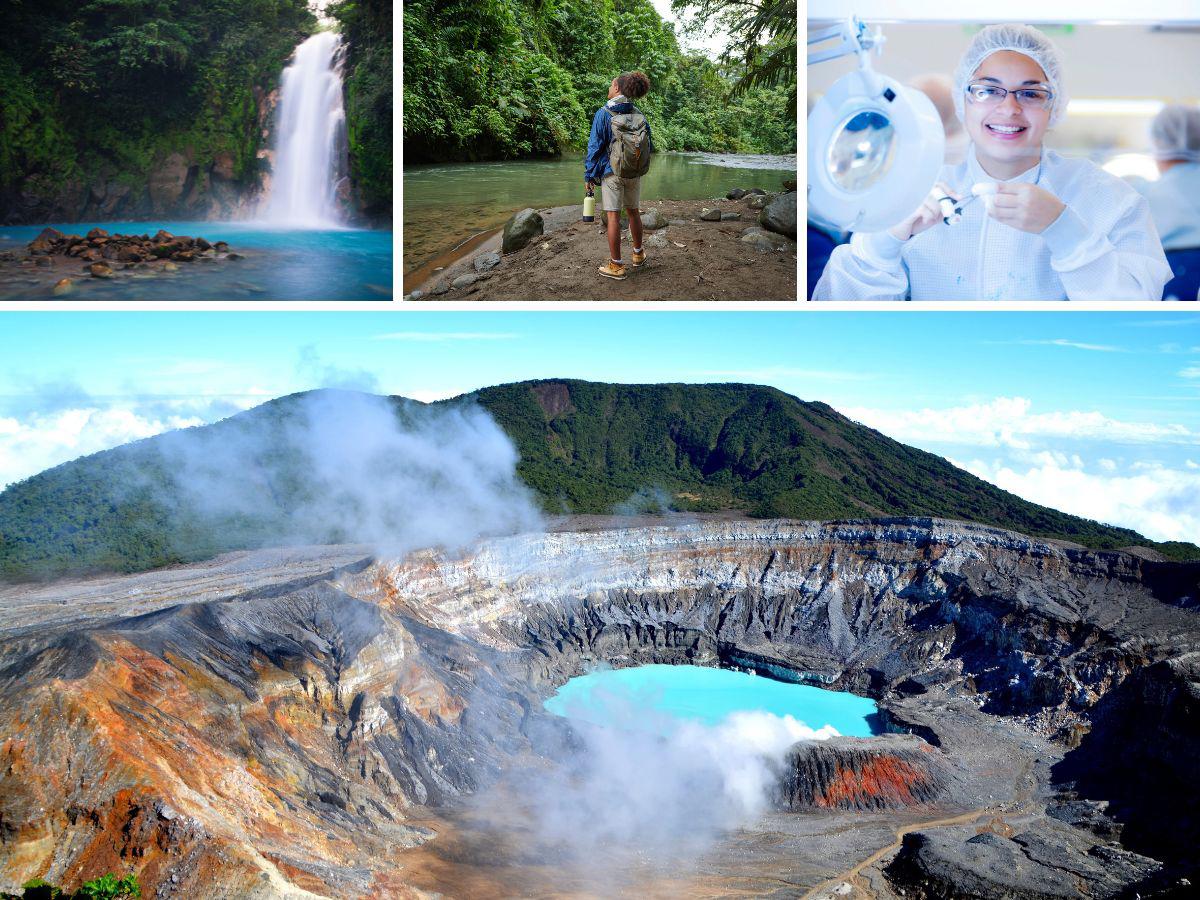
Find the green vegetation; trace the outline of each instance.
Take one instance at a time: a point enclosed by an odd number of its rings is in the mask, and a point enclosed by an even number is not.
[[[730,93],[748,72],[744,62],[715,63],[701,56],[682,54],[673,26],[661,19],[648,0],[406,0],[404,7],[405,98],[404,121],[405,151],[410,160],[487,159],[545,155],[586,148],[593,113],[605,101],[611,78],[623,71],[642,70],[651,80],[651,93],[637,104],[650,118],[656,150],[785,153],[796,152],[795,83],[764,76],[744,83],[736,96]],[[768,22],[762,35],[774,34]]]
[[[845,418],[826,404],[804,402],[772,388],[744,385],[616,385],[571,381],[541,381],[491,387],[445,403],[479,402],[512,438],[520,453],[519,474],[538,494],[549,513],[602,513],[664,507],[694,511],[740,510],[755,516],[815,519],[935,516],[977,522],[1098,548],[1149,547],[1174,560],[1200,559],[1200,548],[1184,542],[1155,543],[1130,530],[1075,517],[1020,499],[952,466],[944,459],[902,444]],[[127,572],[205,558],[227,550],[268,545],[295,531],[288,518],[309,499],[299,456],[287,437],[302,394],[278,399],[214,425],[153,438],[63,464],[0,492],[0,577],[18,581],[105,570]],[[210,461],[225,493],[238,499],[238,512],[183,490],[174,477],[178,454]],[[412,402],[393,397],[396,414],[403,419]],[[354,535],[329,533],[329,542],[352,540]],[[256,455],[229,449],[253,443]]]
[[[98,878],[85,882],[75,893],[69,893],[39,878],[26,882],[21,895],[10,893],[0,892],[0,900],[130,900],[141,897],[141,892],[137,877],[133,873],[120,878],[110,872]]]
[[[346,108],[352,181],[358,194],[359,207],[370,217],[390,219],[392,202],[393,119],[392,68],[392,0],[343,0],[329,8],[329,13],[339,21],[348,49],[345,71]]]
[[[247,182],[256,172],[259,141],[255,87],[271,90],[294,46],[315,28],[315,21],[303,0],[207,0],[202,4],[177,0],[94,0],[82,3],[59,0],[9,0],[0,32],[0,209],[8,207],[18,193],[48,198],[82,191],[105,180],[140,192],[155,161],[172,152],[182,152],[203,169],[223,153],[232,155],[234,179]]]

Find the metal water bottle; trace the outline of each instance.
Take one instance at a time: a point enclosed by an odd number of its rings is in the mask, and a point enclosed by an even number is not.
[[[589,183],[586,188],[586,192],[583,204],[583,212],[582,221],[586,222],[590,222],[594,221],[595,198],[593,185]]]

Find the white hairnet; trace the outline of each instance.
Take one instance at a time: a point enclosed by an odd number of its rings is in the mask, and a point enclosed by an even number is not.
[[[964,119],[965,90],[977,70],[986,58],[999,51],[1014,51],[1029,57],[1042,68],[1046,82],[1053,95],[1050,108],[1049,126],[1053,127],[1061,118],[1067,107],[1067,97],[1063,83],[1061,58],[1057,49],[1045,35],[1030,26],[1018,24],[1000,24],[985,27],[972,39],[958,65],[954,80],[954,99],[956,113],[960,119]]]
[[[1154,118],[1150,130],[1154,156],[1160,160],[1181,159],[1195,161],[1200,160],[1200,109],[1180,104],[1172,104],[1164,107]]]

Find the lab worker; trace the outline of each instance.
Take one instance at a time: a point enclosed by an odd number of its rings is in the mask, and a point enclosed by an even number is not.
[[[814,300],[972,300],[1159,299],[1171,275],[1145,198],[1126,183],[1087,160],[1069,159],[1041,146],[1045,132],[1062,118],[1068,105],[1059,52],[1044,34],[1026,25],[985,26],[972,40],[954,73],[954,103],[971,141],[963,163],[942,168],[937,183],[920,208],[887,231],[855,234],[849,244],[835,248],[814,291]],[[947,224],[946,213],[950,208],[962,211]]]
[[[1149,183],[1143,188],[1165,250],[1200,249],[1200,109],[1179,104],[1164,106],[1151,124],[1151,138],[1160,176],[1157,181]]]

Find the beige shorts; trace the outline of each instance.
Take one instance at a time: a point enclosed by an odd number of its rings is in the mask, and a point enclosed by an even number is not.
[[[602,178],[602,210],[607,211],[618,211],[622,209],[638,209],[640,200],[640,177],[628,178],[622,178],[610,173]]]

